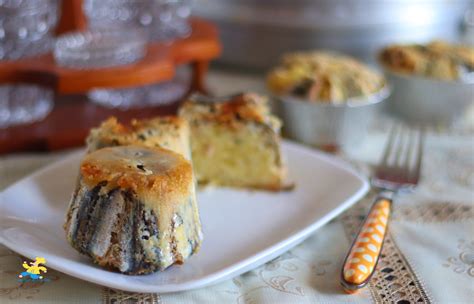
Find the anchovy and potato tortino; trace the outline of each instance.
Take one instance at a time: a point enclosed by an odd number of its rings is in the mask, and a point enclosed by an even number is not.
[[[64,226],[68,242],[81,253],[87,255],[100,266],[127,274],[145,274],[164,269],[174,264],[181,264],[200,249],[202,235],[195,190],[196,182],[238,187],[278,190],[284,188],[285,170],[280,149],[280,121],[270,114],[266,99],[254,94],[243,94],[233,98],[212,104],[188,100],[180,110],[180,117],[173,116],[133,121],[128,125],[121,124],[114,118],[108,119],[97,128],[92,129],[87,139],[87,153],[81,164],[77,185],[72,197]]]
[[[474,71],[474,48],[468,46],[451,44],[441,41],[434,41],[425,45],[417,44],[395,45],[391,45],[382,50],[380,54],[380,62],[387,68],[393,71],[406,74],[446,81],[455,81],[460,79],[464,70],[470,72]]]
[[[128,274],[145,274],[158,270],[162,270],[174,264],[181,264],[199,249],[202,239],[201,228],[195,195],[195,191],[191,164],[183,156],[165,149],[134,146],[121,146],[100,149],[85,156],[81,164],[78,183],[71,202],[65,225],[67,239],[76,250],[91,257],[95,263],[107,268]]]
[[[256,94],[246,93],[223,99],[216,102],[207,102],[192,98],[183,104],[179,112],[180,117],[187,120],[190,126],[192,159],[196,178],[199,183],[226,186],[261,189],[277,191],[287,188],[286,181],[286,169],[280,147],[280,132],[281,122],[271,114],[265,97]]]
[[[354,98],[364,98],[381,90],[385,85],[385,80],[383,76],[355,59],[348,56],[333,53],[317,51],[311,52],[299,52],[287,54],[282,57],[280,64],[271,71],[268,76],[267,81],[268,88],[276,95],[291,95],[302,99],[309,102],[342,103]]]

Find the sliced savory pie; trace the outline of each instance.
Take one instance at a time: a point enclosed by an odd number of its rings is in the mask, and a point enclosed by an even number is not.
[[[280,147],[280,121],[270,113],[266,98],[255,94],[240,94],[231,98],[212,102],[202,96],[196,95],[182,105],[179,112],[180,116],[189,122],[191,134],[191,150],[195,175],[199,182],[228,186],[274,190],[279,190],[285,187],[286,172]]]
[[[128,125],[120,124],[114,116],[105,121],[97,128],[92,129],[86,141],[89,152],[105,147],[127,145],[140,145],[148,147],[159,147],[166,148],[183,155],[185,158],[190,159],[189,137],[189,128],[186,121],[176,116],[166,116],[164,117],[157,117],[152,119],[134,120]]]

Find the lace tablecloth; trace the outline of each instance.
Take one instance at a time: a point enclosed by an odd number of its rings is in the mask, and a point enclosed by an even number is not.
[[[121,303],[309,303],[473,303],[474,299],[474,140],[471,131],[453,133],[429,132],[426,141],[421,184],[414,193],[397,197],[388,235],[378,267],[370,285],[358,294],[348,295],[342,292],[338,282],[342,261],[351,242],[352,236],[366,213],[371,201],[372,192],[358,204],[320,229],[300,245],[276,259],[243,275],[211,287],[186,292],[167,294],[135,294],[106,288],[73,278],[50,269],[47,274],[51,281],[40,283],[20,283],[17,279],[23,258],[0,244],[0,303]],[[52,162],[71,152],[0,156],[0,190],[34,170]],[[355,149],[344,152],[340,155],[364,173],[369,174],[372,166],[379,160],[387,131],[383,125],[374,125],[368,139]],[[248,88],[262,91],[262,83],[253,79],[213,73],[210,80],[220,94]]]

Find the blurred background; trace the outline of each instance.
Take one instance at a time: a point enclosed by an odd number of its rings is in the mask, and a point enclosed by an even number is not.
[[[469,0],[292,0],[234,0],[230,1],[208,0],[195,0],[194,13],[216,23],[220,31],[223,44],[223,55],[217,60],[224,64],[251,69],[264,69],[276,64],[282,54],[296,50],[326,49],[338,51],[355,56],[361,60],[374,63],[376,52],[386,45],[395,42],[408,42],[421,43],[436,39],[445,39],[451,41],[468,40],[472,42],[473,14],[471,10],[474,2]]]
[[[267,75],[278,63],[283,54],[299,51],[323,50],[351,56],[377,71],[383,70],[376,56],[385,47],[395,43],[424,44],[434,40],[441,40],[457,45],[474,45],[474,1],[462,0],[236,0],[229,1],[204,0],[0,0],[0,154],[29,151],[48,151],[80,146],[91,128],[110,116],[116,116],[125,123],[133,118],[143,118],[174,113],[182,100],[194,92],[217,95],[249,90],[272,95],[274,100],[280,99],[265,84]],[[408,121],[420,121],[450,126],[458,115],[465,113],[473,101],[473,87],[470,83],[464,87],[447,85],[450,95],[442,98],[464,100],[453,114],[437,100],[426,106],[437,109],[424,118],[420,116],[413,117],[394,107],[392,113]],[[396,79],[387,76],[392,98],[407,99],[396,92],[409,91],[402,86],[417,84],[408,99],[434,99],[433,93],[426,95],[430,85],[440,87],[435,83],[418,85],[415,79]],[[325,132],[323,137],[353,137],[359,135],[341,133],[342,126],[329,131],[327,126],[318,125],[304,131],[309,133]],[[347,125],[367,120],[369,110],[365,108],[349,122],[342,119],[347,114],[338,114],[337,119]],[[425,111],[420,100],[420,107],[403,106],[406,112]],[[316,109],[312,117],[305,118],[298,113],[295,119],[314,120],[321,111]],[[304,140],[293,134],[292,138],[317,146],[316,138]],[[291,126],[288,110],[278,113]],[[472,67],[467,65],[467,75],[472,75]]]

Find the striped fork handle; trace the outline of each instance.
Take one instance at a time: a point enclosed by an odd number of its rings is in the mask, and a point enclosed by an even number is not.
[[[348,254],[345,260],[341,275],[341,283],[344,289],[348,293],[353,293],[357,291],[368,283],[374,271],[378,261],[387,229],[387,224],[390,216],[392,199],[391,201],[390,195],[386,195],[381,194],[376,199],[369,213],[356,237]]]

